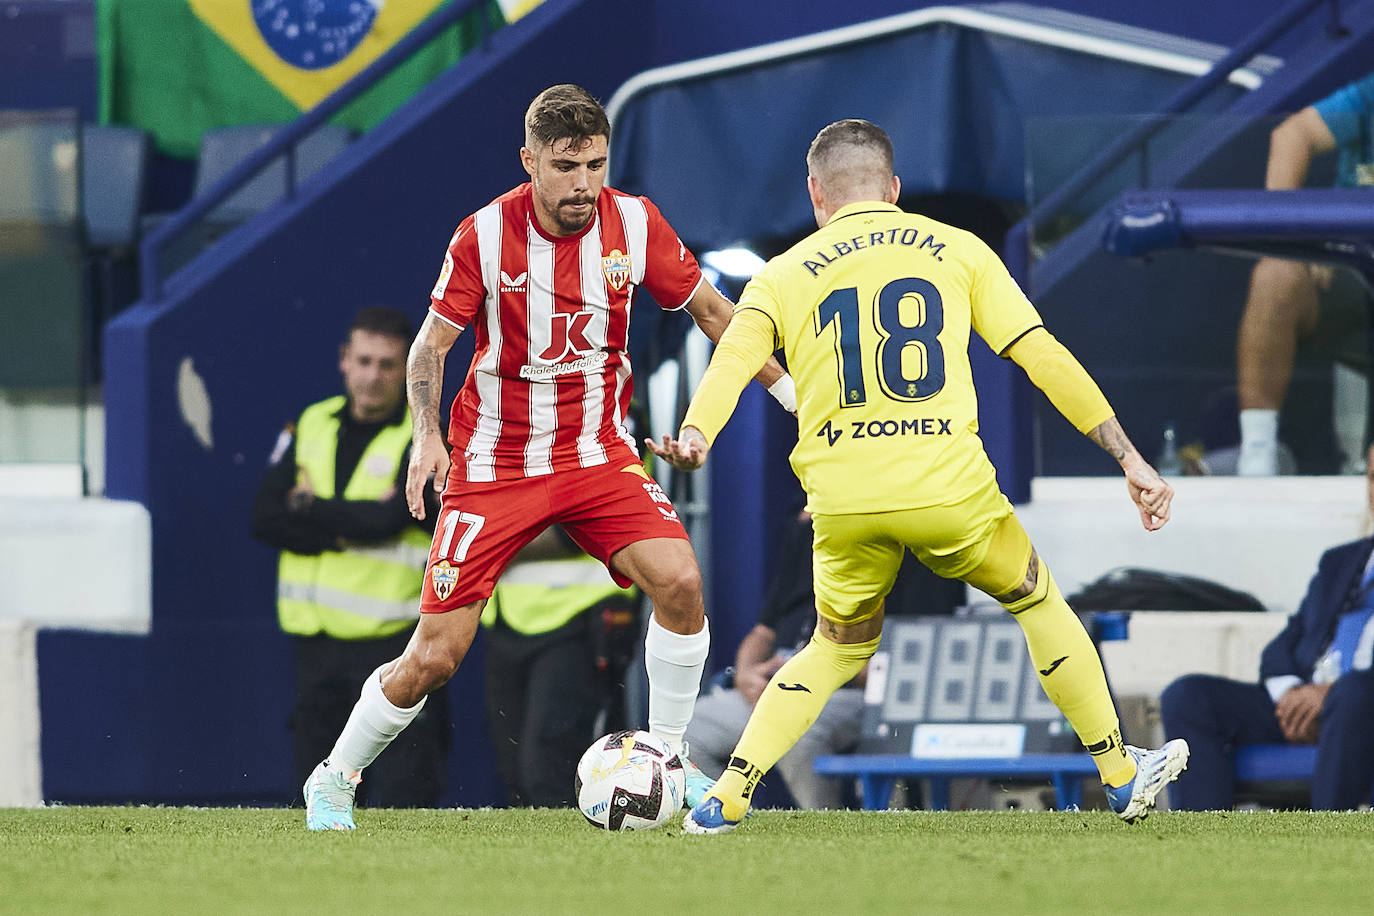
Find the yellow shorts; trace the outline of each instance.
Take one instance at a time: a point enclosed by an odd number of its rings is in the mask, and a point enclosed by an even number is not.
[[[905,549],[941,577],[960,579],[994,596],[1007,594],[1023,583],[1031,553],[1031,542],[1005,497],[995,485],[989,485],[956,504],[867,514],[815,515],[813,564],[817,607],[821,616],[843,625],[859,624],[876,616],[894,581]]]

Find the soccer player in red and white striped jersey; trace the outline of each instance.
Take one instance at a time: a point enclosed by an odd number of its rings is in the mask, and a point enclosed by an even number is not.
[[[307,822],[312,829],[351,829],[353,788],[361,772],[418,713],[427,695],[447,682],[464,658],[495,582],[517,552],[551,524],[559,524],[585,551],[603,561],[618,585],[638,585],[654,604],[645,644],[649,686],[649,730],[680,752],[710,646],[699,569],[684,529],[667,495],[644,470],[625,427],[633,387],[627,345],[635,292],[643,286],[664,309],[685,308],[711,340],[720,339],[734,307],[703,278],[695,259],[651,201],[603,187],[610,129],[602,107],[586,90],[564,83],[541,92],[527,110],[521,162],[531,179],[463,220],[449,244],[428,315],[409,352],[408,389],[415,431],[406,494],[413,515],[424,518],[423,491],[429,480],[443,495],[424,583],[421,623],[404,654],[369,677],[352,715],[329,757],[306,782]],[[475,355],[452,409],[448,430],[452,452],[444,444],[438,410],[445,355],[469,326],[476,335]],[[757,376],[787,410],[796,411],[791,380],[771,358]],[[688,763],[688,804],[695,804],[712,782]]]
[[[450,427],[456,472],[469,481],[511,480],[603,464],[633,450],[621,430],[631,395],[631,366],[626,350],[633,295],[641,285],[668,310],[688,306],[700,289],[709,289],[694,259],[650,200],[606,188],[594,197],[579,189],[570,192],[577,205],[549,208],[566,223],[570,213],[588,215],[571,235],[557,235],[541,225],[534,185],[524,183],[464,220],[454,235],[431,303],[432,315],[459,332],[472,325],[477,336],[475,357],[460,395],[454,402]],[[604,162],[604,144],[586,151],[598,163]],[[702,295],[714,305],[717,296]]]

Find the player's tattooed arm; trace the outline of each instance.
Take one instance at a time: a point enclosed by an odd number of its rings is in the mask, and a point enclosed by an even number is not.
[[[1116,417],[1111,417],[1088,432],[1087,436],[1120,463],[1124,465],[1128,455],[1136,451]]]
[[[416,438],[440,431],[439,406],[445,357],[459,333],[458,329],[430,313],[422,325],[410,349],[407,364],[407,389]]]
[[[435,381],[442,378],[442,360],[432,347],[417,347],[412,349],[408,369],[408,398],[412,411],[415,433],[419,436],[435,430],[437,426],[439,383]]]
[[[408,506],[412,515],[421,520],[425,519],[424,485],[431,480],[436,491],[442,491],[450,464],[439,415],[439,406],[445,357],[461,330],[431,313],[427,315],[410,349],[407,364],[407,394],[412,414],[413,438],[405,491]]]
[[[730,325],[734,311],[734,305],[711,284],[703,281],[686,304],[686,309],[702,332],[714,343],[718,343],[726,328]],[[770,354],[753,377],[766,387],[770,387],[784,375],[785,371],[775,357]]]
[[[1139,512],[1142,524],[1149,532],[1162,527],[1169,519],[1174,490],[1138,452],[1115,417],[1111,417],[1086,434],[1119,462],[1127,480],[1129,493]]]

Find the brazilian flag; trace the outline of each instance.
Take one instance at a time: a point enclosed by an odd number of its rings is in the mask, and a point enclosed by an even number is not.
[[[138,126],[151,132],[159,150],[171,156],[195,158],[205,129],[229,125],[288,122],[316,104],[369,65],[445,3],[464,0],[97,0],[101,122]],[[482,40],[482,16],[492,30],[524,14],[540,0],[485,0],[334,117],[333,122],[361,130],[369,129]]]

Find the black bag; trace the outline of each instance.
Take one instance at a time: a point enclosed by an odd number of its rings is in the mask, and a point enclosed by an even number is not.
[[[1251,594],[1233,589],[1203,578],[1143,568],[1121,567],[1110,571],[1066,599],[1075,611],[1142,610],[1214,611],[1266,611],[1264,605]]]

